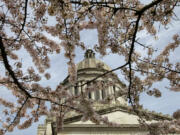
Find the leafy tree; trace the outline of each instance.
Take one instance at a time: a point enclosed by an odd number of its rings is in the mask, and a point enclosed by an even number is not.
[[[107,51],[124,57],[125,61],[124,64],[99,76],[100,77],[105,76],[114,71],[120,70],[122,74],[128,83],[125,93],[134,111],[143,119],[143,115],[137,112],[142,107],[139,104],[139,97],[140,93],[145,92],[156,97],[162,96],[160,92],[156,87],[151,91],[152,85],[156,82],[160,82],[165,78],[170,81],[169,90],[180,92],[180,79],[179,75],[180,71],[180,63],[171,62],[169,59],[169,54],[179,47],[180,38],[178,34],[172,35],[173,41],[165,46],[161,52],[157,53],[155,48],[141,43],[137,36],[139,32],[145,31],[157,40],[158,26],[166,28],[171,21],[176,19],[175,9],[179,7],[179,0],[155,0],[145,5],[139,0],[48,0],[36,0],[32,1],[24,0],[0,0],[0,58],[1,64],[5,69],[5,73],[0,75],[0,85],[5,87],[12,92],[13,96],[16,97],[16,104],[4,98],[0,98],[0,104],[5,105],[4,113],[6,116],[6,120],[1,120],[2,126],[0,135],[12,130],[17,126],[20,130],[29,127],[34,122],[38,121],[39,117],[43,115],[47,115],[53,112],[58,116],[58,120],[62,121],[60,113],[67,109],[74,110],[83,115],[86,115],[88,111],[93,111],[89,101],[85,99],[81,96],[74,98],[74,95],[68,95],[67,88],[59,84],[55,90],[48,87],[44,87],[39,83],[43,74],[48,80],[51,75],[45,72],[50,66],[49,54],[59,53],[62,47],[65,51],[65,56],[68,60],[69,81],[72,86],[76,86],[77,77],[76,68],[74,61],[75,55],[75,48],[79,47],[84,50],[88,47],[80,40],[80,32],[84,29],[97,29],[98,35],[98,44],[93,48],[103,56],[108,55]],[[158,130],[162,133],[180,131],[180,112],[179,110],[173,114],[174,120],[170,121],[161,122],[161,128],[164,131]],[[23,63],[17,56],[23,48],[31,56],[34,66],[26,69],[22,68]],[[87,102],[83,112],[76,102],[79,101]],[[136,50],[136,46],[140,46],[144,48],[146,54],[141,54]],[[45,33],[48,33],[59,39],[62,43],[57,43]],[[51,109],[48,109],[46,102],[52,103]],[[65,102],[59,102],[66,94]],[[99,116],[92,116],[96,113],[90,113],[89,117],[101,117]],[[96,81],[98,77],[85,83]],[[162,128],[167,126],[171,124],[171,128]],[[19,121],[26,119],[23,123]]]

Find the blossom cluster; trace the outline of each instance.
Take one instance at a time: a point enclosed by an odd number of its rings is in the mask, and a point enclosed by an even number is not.
[[[44,1],[46,0],[35,0],[31,1],[25,0],[1,0],[0,13],[0,64],[6,69],[2,75],[0,72],[0,86],[6,87],[16,99],[16,105],[0,97],[0,102],[5,108],[3,113],[7,119],[0,121],[3,126],[0,130],[0,134],[4,134],[7,131],[13,131],[14,127],[21,129],[29,127],[32,123],[37,121],[43,115],[53,115],[57,116],[58,129],[61,129],[63,125],[64,114],[69,111],[75,110],[77,113],[82,114],[82,121],[90,120],[97,124],[103,124],[113,125],[106,117],[102,117],[96,113],[91,103],[95,101],[87,99],[88,93],[108,88],[109,86],[113,86],[115,82],[106,80],[106,73],[102,74],[98,77],[90,80],[91,84],[84,88],[81,94],[77,95],[70,93],[69,88],[80,87],[78,83],[78,72],[74,61],[76,54],[75,49],[79,47],[83,50],[88,48],[80,39],[80,32],[85,29],[96,29],[98,33],[98,44],[93,45],[95,51],[103,56],[113,53],[123,57],[125,63],[109,72],[119,70],[124,80],[126,80],[123,93],[115,93],[115,97],[117,98],[125,94],[133,108],[132,110],[141,118],[144,114],[138,112],[142,107],[139,103],[139,97],[142,92],[145,92],[151,96],[160,97],[162,93],[156,88],[152,89],[154,82],[161,82],[165,77],[170,83],[167,87],[173,91],[180,91],[180,75],[180,66],[179,62],[171,63],[169,59],[170,53],[176,50],[179,46],[180,42],[179,35],[175,34],[172,42],[164,46],[163,50],[157,55],[155,55],[155,48],[138,42],[137,33],[145,31],[157,40],[158,28],[155,26],[158,24],[166,28],[175,16],[174,11],[179,4],[179,0],[155,0],[145,5],[138,0],[54,0]],[[64,55],[68,60],[67,64],[69,77],[68,78],[69,85],[65,86],[60,83],[55,90],[41,85],[40,81],[44,76],[47,80],[51,79],[51,74],[46,72],[51,62],[49,56],[54,53],[61,53],[61,48],[65,51]],[[174,115],[174,119],[168,122],[164,120],[161,124],[163,131],[172,132],[179,131],[179,110]],[[24,63],[19,57],[21,49],[25,49],[26,53],[31,57],[33,67],[29,67],[23,70]],[[144,48],[147,55],[141,54],[136,51],[139,46]],[[48,34],[59,39],[60,43],[51,38]],[[97,81],[99,77],[103,77],[104,81]],[[46,103],[52,104],[49,110]],[[168,129],[162,127],[172,124]],[[104,65],[97,65],[100,70]],[[157,126],[151,125],[152,129]],[[90,83],[86,82],[83,86]],[[112,103],[108,102],[101,101],[104,103]]]

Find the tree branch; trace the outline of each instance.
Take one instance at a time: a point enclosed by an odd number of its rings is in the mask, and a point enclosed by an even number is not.
[[[154,1],[151,3],[147,5],[146,5],[138,11],[136,11],[135,15],[140,15],[141,13],[141,15],[147,10],[155,5],[156,5],[164,0],[157,0],[155,1]]]
[[[148,49],[153,49],[155,51],[159,51],[156,49],[154,49],[147,46],[137,41],[134,42],[141,46]]]
[[[1,35],[0,37],[0,45],[1,57],[2,55],[4,65],[9,74],[12,78],[14,82],[18,87],[26,96],[31,97],[31,96],[26,90],[20,83],[16,77],[14,71],[13,72],[12,68],[9,63],[5,49],[2,39]]]
[[[105,2],[107,1],[89,1],[89,4],[95,6],[93,5],[104,7],[110,8],[114,10],[114,14],[115,13],[119,10],[131,10],[137,12],[137,10],[132,8],[124,7],[115,7],[116,3],[113,1]],[[80,0],[78,1],[71,0],[70,2],[73,4],[83,5],[83,4]],[[109,5],[114,5],[114,7],[112,6]]]
[[[27,14],[28,0],[25,0],[24,14],[24,18],[22,26],[18,35],[16,39],[15,38],[15,42],[19,37],[24,29],[26,22]]]
[[[164,68],[166,70],[177,73],[178,73],[179,75],[180,71],[178,71],[168,68],[167,67],[158,65],[152,62],[139,59],[137,59],[145,63],[152,64],[150,65],[161,67],[159,68]]]
[[[131,71],[132,73],[131,62],[132,56],[134,49],[134,47],[136,36],[138,29],[140,19],[142,14],[139,14],[137,19],[136,22],[135,28],[132,41],[131,48],[130,49],[128,62],[129,66],[129,80],[128,95],[129,101],[133,106],[133,103],[131,97],[131,88],[132,82]]]
[[[82,113],[82,111],[77,108],[73,107],[74,106],[69,106],[65,104],[61,104],[59,103],[46,98],[34,97],[32,95],[31,99],[32,98],[44,101],[48,101],[56,105],[57,105],[69,108],[71,109]]]
[[[156,5],[162,1],[164,0],[157,0],[155,1],[154,1],[151,3],[145,6],[141,9],[138,11],[136,11],[135,15],[138,15],[136,22],[135,28],[132,40],[131,48],[130,49],[128,62],[129,68],[129,80],[128,95],[129,101],[133,107],[134,107],[131,97],[131,87],[132,83],[131,70],[132,72],[131,64],[131,60],[134,49],[134,45],[136,37],[137,32],[138,30],[139,22],[143,13],[147,10],[155,5]]]
[[[21,111],[25,105],[29,98],[30,97],[26,97],[26,98],[21,106],[18,111],[16,115],[10,125],[6,128],[5,132],[7,132],[7,131],[16,121],[20,116]]]
[[[93,82],[99,78],[104,76],[115,71],[125,67],[129,64],[128,63],[127,61],[125,64],[114,69],[109,71],[107,71],[104,73],[100,75],[89,81],[87,81],[87,82],[80,85],[77,85],[77,87],[80,87],[92,82]]]

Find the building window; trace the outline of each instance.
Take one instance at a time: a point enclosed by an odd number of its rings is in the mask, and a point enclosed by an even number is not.
[[[101,91],[97,90],[95,92],[95,99],[98,100],[100,99],[100,93],[99,92]]]
[[[76,86],[74,88],[74,94],[77,95],[78,95],[78,88],[76,83]]]
[[[102,98],[103,100],[106,96],[106,91],[105,90],[101,90],[102,94]]]
[[[92,92],[88,92],[88,98],[91,99],[92,98],[91,93]]]
[[[113,86],[113,91],[115,95],[116,92],[116,88],[117,87]]]

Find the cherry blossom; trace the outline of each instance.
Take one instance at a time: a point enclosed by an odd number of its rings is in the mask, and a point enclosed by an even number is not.
[[[139,0],[126,0],[122,1],[118,0],[47,0],[1,0],[0,11],[0,64],[5,69],[4,74],[0,74],[0,86],[6,87],[16,99],[15,103],[0,97],[0,104],[4,106],[3,114],[5,115],[5,119],[0,120],[1,129],[0,134],[4,134],[8,131],[12,131],[16,126],[20,129],[28,128],[32,123],[37,121],[42,115],[53,115],[57,117],[58,130],[62,130],[63,124],[64,114],[69,111],[74,111],[78,114],[82,115],[82,121],[90,120],[97,124],[107,124],[111,126],[117,126],[116,124],[109,121],[108,118],[98,115],[93,108],[94,101],[87,98],[88,92],[92,92],[104,89],[109,86],[113,86],[115,82],[107,80],[110,76],[115,78],[113,72],[119,70],[127,85],[123,85],[124,93],[115,93],[115,97],[126,96],[131,106],[130,111],[134,111],[144,123],[145,127],[148,124],[143,121],[149,115],[138,112],[142,107],[139,103],[139,97],[142,92],[146,92],[149,96],[161,97],[161,91],[153,87],[154,82],[160,82],[166,78],[170,83],[168,87],[169,90],[179,92],[180,83],[180,66],[179,62],[172,63],[169,58],[171,53],[175,51],[179,47],[180,41],[179,34],[171,35],[172,41],[164,45],[162,50],[157,55],[155,46],[144,45],[138,41],[137,34],[144,31],[155,39],[158,39],[158,29],[157,25],[166,28],[176,16],[175,11],[179,4],[179,0],[154,0],[145,5]],[[103,73],[97,77],[82,84],[78,84],[78,71],[74,60],[76,56],[75,49],[80,47],[83,51],[88,48],[84,43],[80,41],[80,32],[85,29],[96,29],[98,33],[98,44],[92,46],[95,51],[103,56],[107,55],[111,53],[124,57],[125,63],[114,69]],[[68,75],[67,79],[70,85],[66,86],[60,81],[55,90],[49,87],[45,87],[39,82],[45,78],[49,81],[52,75],[47,71],[51,66],[50,56],[55,54],[62,53],[61,48],[65,51],[64,56],[68,61]],[[158,123],[148,125],[151,134],[171,133],[180,132],[179,110],[173,114],[173,119],[169,121],[162,121]],[[24,50],[31,58],[33,64],[26,69],[23,68],[24,64],[20,57],[20,51]],[[69,91],[72,87],[84,87],[81,94],[74,95]],[[105,104],[111,104],[112,97],[111,96],[99,102]],[[143,47],[147,55],[138,52],[137,47]],[[51,38],[48,34],[59,39],[59,43]],[[103,77],[106,83],[98,80]],[[47,103],[52,104],[49,110]],[[99,69],[104,65],[98,65]]]

